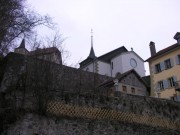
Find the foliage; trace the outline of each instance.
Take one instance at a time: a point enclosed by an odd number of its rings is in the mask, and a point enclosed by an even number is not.
[[[20,38],[21,38],[26,35],[27,36],[29,36],[33,31],[33,30],[36,26],[43,25],[50,27],[53,27],[53,24],[50,17],[46,16],[41,16],[38,14],[28,9],[25,5],[25,0],[1,0],[0,3],[0,54],[7,54],[9,50],[9,49],[13,48],[15,44],[14,44],[17,39]]]

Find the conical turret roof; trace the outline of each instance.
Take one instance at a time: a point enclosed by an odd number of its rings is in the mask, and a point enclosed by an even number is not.
[[[23,39],[19,47],[17,48],[24,48],[25,50],[25,39]]]
[[[90,53],[88,57],[88,58],[95,59],[96,58],[93,47],[93,30],[91,28],[91,48]]]
[[[89,54],[88,58],[95,59],[96,57],[94,51],[93,46],[91,46],[90,54]]]

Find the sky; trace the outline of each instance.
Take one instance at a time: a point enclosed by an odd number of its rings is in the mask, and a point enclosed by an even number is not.
[[[91,29],[93,29],[93,45],[96,56],[100,56],[119,47],[124,46],[129,50],[133,49],[141,58],[145,60],[150,57],[149,43],[151,41],[155,42],[156,47],[156,51],[158,51],[173,44],[177,42],[173,38],[176,32],[180,32],[180,0],[27,0],[28,4],[30,8],[42,15],[47,15],[51,16],[53,20],[57,25],[60,32],[66,40],[63,43],[65,47],[71,54],[71,56],[68,61],[69,65],[77,63],[87,58],[89,54],[91,46]],[[48,35],[50,32],[47,30],[41,29],[38,30],[40,35]],[[149,73],[148,63],[145,63],[146,75],[150,74]]]

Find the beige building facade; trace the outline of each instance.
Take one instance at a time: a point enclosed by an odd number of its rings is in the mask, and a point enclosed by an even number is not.
[[[145,60],[149,62],[150,75],[151,79],[151,91],[150,95],[155,97],[164,98],[168,99],[179,100],[180,92],[179,93],[180,83],[180,44],[179,40],[177,40],[177,36],[180,35],[179,31],[174,37],[175,38],[178,42],[156,53],[156,51],[155,44],[152,42],[150,42],[150,49],[151,55],[150,59]]]

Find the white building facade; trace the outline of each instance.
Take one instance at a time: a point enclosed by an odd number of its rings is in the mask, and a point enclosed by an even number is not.
[[[144,61],[140,56],[136,54],[133,50],[129,51],[123,46],[105,54],[99,57],[96,57],[94,51],[93,46],[91,46],[91,50],[89,56],[85,60],[80,63],[80,68],[83,70],[96,73],[103,75],[106,75],[111,77],[115,77],[119,74],[122,74],[130,70],[134,69],[141,77],[145,76],[145,72]]]

